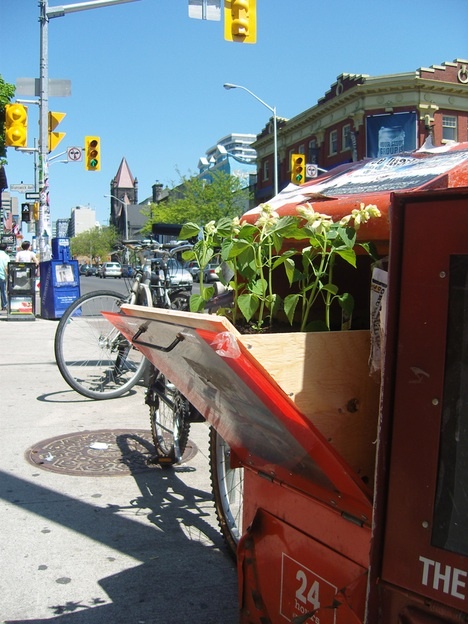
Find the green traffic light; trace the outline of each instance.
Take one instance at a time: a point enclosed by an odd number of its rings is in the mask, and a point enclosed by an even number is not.
[[[98,164],[98,160],[96,159],[91,159],[89,163],[90,167],[95,168],[96,168]]]

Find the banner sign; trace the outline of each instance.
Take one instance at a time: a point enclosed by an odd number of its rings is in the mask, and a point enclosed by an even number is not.
[[[387,114],[371,116],[366,117],[366,126],[367,158],[374,158],[389,157],[404,152],[412,151],[416,149],[417,131],[417,119],[416,112],[405,112],[403,113]]]

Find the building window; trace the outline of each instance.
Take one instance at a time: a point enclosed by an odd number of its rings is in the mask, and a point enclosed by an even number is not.
[[[269,180],[270,174],[269,160],[265,160],[263,164],[263,179],[265,180]]]
[[[343,151],[352,149],[351,128],[350,124],[346,125],[342,128],[342,149]]]
[[[318,156],[319,148],[318,148],[316,139],[313,139],[309,141],[308,148],[308,157],[307,162],[311,164],[318,164]]]
[[[450,116],[442,115],[442,140],[448,140],[457,141],[457,118],[454,116]]]
[[[337,153],[338,149],[338,134],[337,130],[333,130],[330,132],[329,139],[329,155],[332,155]]]

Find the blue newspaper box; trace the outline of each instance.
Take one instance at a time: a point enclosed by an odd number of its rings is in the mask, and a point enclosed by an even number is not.
[[[51,244],[52,248],[52,260],[58,260],[64,262],[69,262],[71,259],[70,246],[70,242],[69,238],[60,237],[62,238],[52,238]]]
[[[45,319],[60,319],[68,306],[80,296],[80,287],[78,261],[72,260],[67,262],[56,260],[52,260],[40,263],[40,283],[41,305],[41,317]]]

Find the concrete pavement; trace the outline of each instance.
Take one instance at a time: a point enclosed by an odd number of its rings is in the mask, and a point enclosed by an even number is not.
[[[53,344],[57,321],[37,319],[33,321],[10,321],[3,312],[0,317],[0,403],[2,442],[0,457],[0,516],[1,520],[0,619],[2,623],[115,624],[238,624],[236,569],[223,544],[214,514],[208,468],[208,428],[206,424],[193,424],[191,430],[192,456],[179,466],[169,470],[152,467],[116,475],[103,450],[103,475],[78,473],[73,443],[76,437],[82,442],[89,432],[101,431],[120,432],[120,439],[129,440],[124,431],[149,432],[148,408],[144,404],[144,390],[140,387],[127,396],[115,400],[91,401],[72,391],[63,380],[55,364]],[[67,458],[63,469],[46,470],[47,464],[34,464],[34,451],[50,438],[60,445]]]

